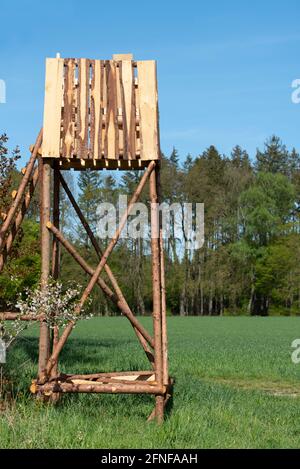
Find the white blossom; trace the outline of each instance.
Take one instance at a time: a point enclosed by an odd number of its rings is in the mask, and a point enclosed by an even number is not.
[[[4,321],[0,322],[0,337],[5,343],[7,348],[11,345],[16,338],[28,325],[28,321],[21,321],[21,317],[29,315],[33,317],[32,321],[38,320],[41,314],[44,316],[47,323],[50,328],[54,328],[54,326],[62,327],[70,321],[76,322],[79,316],[75,314],[75,310],[81,295],[81,287],[69,284],[67,288],[63,287],[62,283],[50,280],[46,287],[39,286],[33,290],[25,289],[25,300],[24,295],[20,294],[16,306],[20,312],[18,320],[12,321]],[[85,312],[84,308],[81,308],[80,318],[88,319],[93,316]],[[89,305],[90,301],[88,298],[84,305]]]

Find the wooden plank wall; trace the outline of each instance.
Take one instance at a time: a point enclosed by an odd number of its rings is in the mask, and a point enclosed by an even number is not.
[[[43,157],[52,157],[81,160],[151,160],[160,158],[159,141],[156,66],[155,61],[142,61],[134,62],[131,55],[114,55],[113,60],[67,59],[46,59],[46,79],[44,121],[44,136],[42,150]]]
[[[61,124],[63,95],[63,85],[64,63],[63,59],[47,59],[46,64],[45,99],[44,102],[43,147],[46,151],[48,157],[56,157],[60,155],[61,139],[60,137],[61,133]]]

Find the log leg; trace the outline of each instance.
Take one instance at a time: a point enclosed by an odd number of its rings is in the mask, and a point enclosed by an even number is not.
[[[162,342],[161,305],[161,290],[160,267],[159,227],[159,216],[157,190],[156,182],[157,178],[157,173],[156,168],[150,175],[150,190],[151,212],[151,243],[152,265],[153,304],[153,318],[154,340],[155,374],[156,380],[159,385],[163,385]],[[157,423],[162,423],[164,416],[164,397],[160,395],[155,396],[156,402],[155,411]]]
[[[162,350],[163,372],[163,381],[164,385],[168,385],[169,381],[168,360],[168,353],[167,330],[166,303],[166,296],[165,273],[165,266],[164,257],[163,242],[162,219],[162,214],[160,210],[159,217],[159,237],[160,259],[160,265],[161,287],[161,317],[162,339]],[[160,164],[157,168],[157,193],[159,205],[161,202],[161,195],[160,172]]]
[[[59,170],[56,168],[54,168],[53,187],[53,224],[58,230],[60,226],[59,206],[60,200],[60,187]],[[53,235],[52,248],[52,267],[51,271],[53,280],[57,280],[59,278],[60,270],[60,244],[57,238]],[[58,342],[59,338],[59,327],[55,324],[52,331],[52,354]],[[51,371],[51,378],[57,377],[58,373],[58,360]],[[52,401],[54,402],[58,401],[59,397],[59,393],[53,393],[51,396]]]
[[[53,224],[58,230],[60,226],[59,208],[60,194],[60,190],[59,171],[56,167],[54,170],[53,191]],[[52,278],[56,281],[59,277],[60,269],[60,243],[54,235],[52,243]],[[59,333],[58,326],[54,326],[52,337],[53,349],[54,349],[58,341],[59,337]],[[52,372],[53,376],[57,374],[57,363]]]
[[[40,187],[40,218],[41,240],[41,289],[46,288],[49,276],[50,266],[50,234],[47,228],[46,224],[50,217],[50,210],[51,206],[50,199],[50,190],[51,168],[49,163],[44,161],[39,157]],[[40,325],[39,352],[39,377],[45,368],[50,354],[50,341],[49,328],[45,320],[41,320]]]

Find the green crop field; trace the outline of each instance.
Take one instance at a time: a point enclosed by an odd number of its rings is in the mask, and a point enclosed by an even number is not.
[[[291,360],[291,342],[300,336],[300,318],[251,318],[246,317],[186,318],[173,317],[168,319],[170,350],[170,370],[176,381],[173,404],[163,426],[145,422],[153,407],[153,398],[148,396],[100,395],[65,395],[56,406],[44,404],[35,400],[28,392],[28,385],[36,373],[37,351],[37,335],[34,329],[29,329],[9,353],[6,369],[11,373],[11,378],[14,383],[13,397],[8,404],[2,404],[0,414],[0,448],[237,448],[287,448],[300,446],[300,365],[294,365]],[[98,318],[79,322],[61,356],[61,372],[88,372],[122,370],[147,369],[147,362],[139,348],[131,328],[123,318]],[[142,322],[150,328],[151,318],[143,318]]]

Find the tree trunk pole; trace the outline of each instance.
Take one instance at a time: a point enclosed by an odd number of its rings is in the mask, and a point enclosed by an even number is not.
[[[163,372],[163,384],[168,385],[169,383],[168,358],[167,326],[166,307],[166,295],[165,272],[164,252],[163,245],[162,215],[160,210],[159,217],[159,237],[160,259],[160,269],[161,291],[161,317],[162,339],[162,350]],[[156,182],[157,186],[157,191],[158,203],[161,204],[161,194],[160,171],[160,164],[157,167],[157,178]]]
[[[59,211],[60,197],[60,187],[59,170],[56,166],[53,173],[54,174],[53,183],[53,224],[58,230],[60,227],[60,215]],[[52,246],[52,269],[51,271],[53,280],[57,280],[59,278],[60,270],[60,244],[57,238],[53,235]],[[55,348],[58,342],[59,338],[59,327],[56,325],[54,325],[52,333],[52,353]],[[52,368],[51,376],[53,377],[57,376],[58,370],[58,363]],[[56,314],[60,314],[58,310]]]
[[[50,217],[51,206],[50,199],[50,190],[51,168],[49,163],[39,158],[40,182],[40,218],[41,240],[41,287],[42,289],[47,287],[50,269],[50,234],[47,228],[46,224]],[[40,376],[47,364],[50,353],[50,340],[49,327],[44,319],[40,324],[39,355],[39,374]]]
[[[157,168],[150,174],[150,191],[151,213],[151,243],[152,265],[153,304],[153,321],[154,339],[155,375],[156,381],[160,387],[163,383],[163,373],[162,350],[162,332],[161,309],[161,297],[160,258],[159,235],[159,221],[158,200],[156,183],[157,177]],[[157,422],[162,423],[164,416],[164,396],[160,395],[156,395],[155,400],[156,400],[155,411]]]

